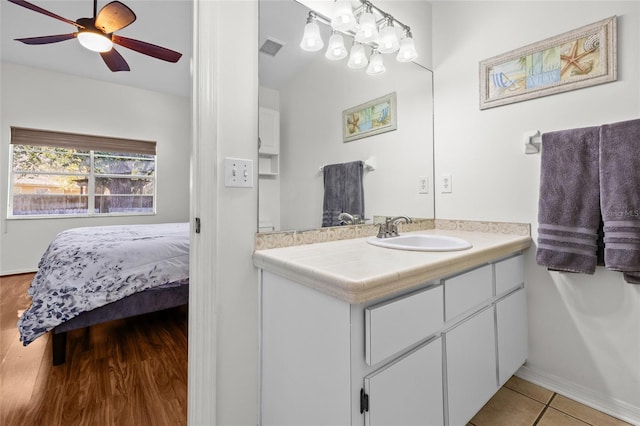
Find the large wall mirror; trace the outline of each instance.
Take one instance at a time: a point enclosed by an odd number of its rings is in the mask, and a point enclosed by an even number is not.
[[[365,171],[363,181],[364,191],[365,219],[371,219],[375,216],[405,215],[422,218],[434,218],[433,163],[433,80],[431,71],[416,63],[400,63],[395,60],[395,54],[384,55],[386,71],[383,75],[370,76],[362,69],[347,68],[347,58],[337,61],[325,59],[324,49],[317,52],[304,52],[299,45],[310,8],[294,0],[260,0],[259,78],[259,122],[261,145],[259,149],[259,232],[309,229],[321,227],[324,189],[322,166],[359,160],[372,162],[375,170]],[[343,143],[342,112],[390,93],[395,93],[397,101],[397,130]],[[419,24],[410,22],[412,17],[407,8],[399,8],[410,16],[395,16],[413,29]],[[418,2],[373,2],[385,9]],[[326,46],[331,28],[320,23],[321,33]],[[418,187],[421,179],[426,176],[428,180],[428,193]],[[351,48],[352,38],[344,37],[347,49]]]

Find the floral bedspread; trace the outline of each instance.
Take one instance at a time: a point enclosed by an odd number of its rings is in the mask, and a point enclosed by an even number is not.
[[[169,223],[165,224],[88,227],[71,229],[58,234],[39,261],[39,269],[30,286],[28,293],[32,300],[31,306],[23,313],[18,322],[21,340],[25,346],[54,327],[82,313],[121,299],[134,293],[187,279],[189,275],[189,223]]]

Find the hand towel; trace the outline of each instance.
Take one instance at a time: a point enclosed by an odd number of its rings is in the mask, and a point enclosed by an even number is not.
[[[536,259],[538,264],[552,270],[594,274],[597,261],[597,242],[600,219],[599,158],[599,126],[546,133],[542,135],[541,173],[538,218],[539,223]]]
[[[604,222],[605,248],[605,266],[610,269],[624,272],[624,278],[628,283],[640,284],[640,119],[601,126],[600,139],[600,171],[601,209]]]
[[[324,166],[323,170],[324,174],[324,191],[322,227],[341,225],[337,215],[343,212],[364,217],[364,196],[363,181],[364,165],[362,161],[356,161],[347,163],[328,165]]]

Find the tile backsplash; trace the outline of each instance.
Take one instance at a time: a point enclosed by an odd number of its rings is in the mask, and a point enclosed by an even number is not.
[[[294,231],[256,233],[255,249],[260,250],[317,243],[375,236],[378,231],[378,226],[373,224],[351,225]],[[498,233],[518,235],[530,235],[530,225],[522,223],[471,221],[412,218],[413,222],[409,224],[400,223],[399,232],[409,232],[433,229],[454,230],[491,233]],[[374,224],[379,220],[383,218],[374,218]]]

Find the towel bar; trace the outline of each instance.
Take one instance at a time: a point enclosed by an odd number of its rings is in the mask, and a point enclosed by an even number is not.
[[[375,171],[376,167],[376,161],[375,157],[371,157],[364,162],[364,170],[367,171]],[[323,173],[325,165],[323,165],[319,167],[319,171]]]

